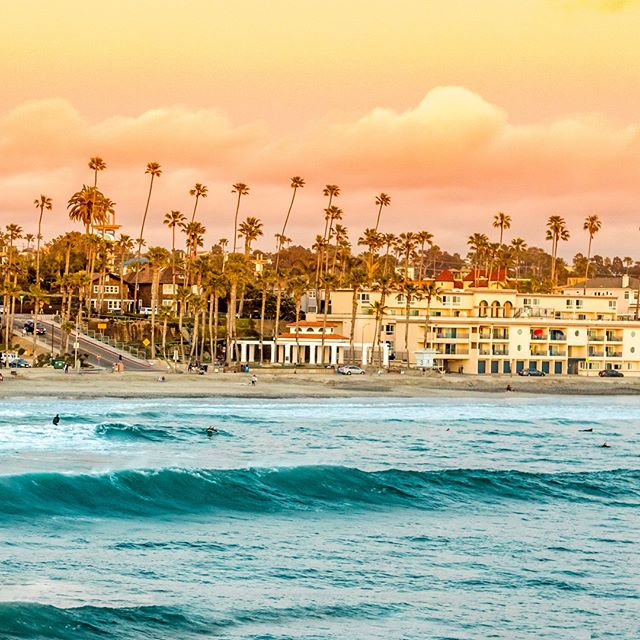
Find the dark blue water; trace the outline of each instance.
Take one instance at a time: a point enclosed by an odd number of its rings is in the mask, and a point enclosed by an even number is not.
[[[488,399],[360,400],[86,400],[2,402],[0,410],[0,638],[273,638],[638,639],[640,634],[640,398],[493,397]],[[57,429],[49,422],[56,411],[63,417]],[[215,424],[220,432],[208,438],[207,425]]]

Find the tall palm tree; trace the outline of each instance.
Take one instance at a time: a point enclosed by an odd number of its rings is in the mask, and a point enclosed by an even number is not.
[[[407,359],[407,366],[410,367],[411,362],[410,358],[408,337],[411,308],[412,303],[422,299],[422,294],[420,286],[412,282],[405,280],[399,288],[400,294],[396,296],[399,301],[404,299],[405,309],[405,320],[404,343],[404,348]]]
[[[349,276],[348,283],[351,289],[352,295],[352,300],[351,319],[349,339],[350,343],[350,358],[353,363],[354,359],[354,352],[355,330],[356,320],[359,298],[359,294],[368,282],[367,271],[364,266],[360,265],[355,267],[350,271]]]
[[[423,284],[420,288],[421,297],[427,301],[427,307],[425,317],[424,348],[426,349],[431,342],[429,341],[430,325],[430,317],[432,301],[434,300],[441,300],[442,289],[434,281]]]
[[[236,193],[238,194],[234,220],[233,249],[233,253],[236,253],[236,243],[238,235],[238,216],[240,204],[241,197],[249,194],[249,187],[243,183],[239,182],[233,185],[232,193]]]
[[[121,234],[119,239],[115,243],[116,252],[119,258],[120,295],[120,312],[121,314],[125,313],[124,296],[125,291],[124,282],[124,275],[126,258],[133,250],[135,245],[133,240],[128,234]]]
[[[381,339],[382,323],[384,316],[388,310],[388,307],[384,304],[382,300],[376,300],[371,305],[374,316],[374,343],[372,346],[370,357],[370,364],[373,364],[374,351],[378,350],[378,356],[379,364],[382,365],[381,350]]]
[[[249,259],[251,252],[251,243],[264,234],[262,230],[263,224],[258,218],[249,216],[240,224],[238,236],[240,237],[244,237],[244,254],[246,259]]]
[[[323,190],[323,195],[329,198],[327,206],[324,210],[324,216],[325,222],[324,231],[322,237],[323,242],[321,244],[322,249],[318,256],[318,262],[316,274],[316,290],[319,286],[319,279],[321,275],[324,252],[327,246],[330,233],[329,225],[331,217],[331,210],[333,199],[338,197],[340,194],[340,186],[332,184],[327,184]]]
[[[247,282],[250,276],[250,271],[246,260],[242,254],[231,254],[227,263],[225,274],[229,282],[229,288],[227,312],[227,338],[226,361],[227,366],[231,363],[232,353],[237,360],[237,336],[236,321],[237,295],[242,286]]]
[[[295,307],[295,316],[296,330],[295,334],[296,346],[296,355],[294,364],[299,364],[300,356],[299,327],[302,296],[309,290],[309,277],[305,274],[300,274],[292,277],[289,283],[289,290],[293,298]]]
[[[186,217],[179,211],[173,210],[165,214],[163,222],[167,227],[171,229],[172,234],[171,257],[172,281],[172,294],[174,297],[172,305],[172,308],[175,314],[176,274],[176,256],[175,241],[176,227],[182,227],[186,221]]]
[[[474,268],[474,286],[477,286],[478,274],[478,268],[487,253],[489,242],[488,237],[484,234],[478,233],[474,233],[467,239],[467,245],[469,246],[472,259],[472,263]]]
[[[383,240],[383,236],[374,229],[370,228],[366,228],[363,233],[363,234],[358,240],[358,245],[367,247],[369,251],[368,265],[371,271],[373,264],[377,250],[382,246]]]
[[[516,291],[518,290],[520,262],[521,256],[523,252],[527,250],[527,242],[522,238],[518,237],[511,240],[511,247],[514,252],[514,256],[516,275]]]
[[[385,207],[390,206],[391,200],[390,196],[385,193],[380,193],[377,197],[376,195],[375,203],[378,207],[378,211],[374,231],[377,232],[378,230],[381,214],[382,208]]]
[[[287,226],[298,189],[304,188],[305,184],[305,180],[299,176],[295,176],[291,178],[290,185],[293,191],[290,203],[280,235],[281,238],[287,237],[285,235]],[[279,241],[276,257],[275,271],[278,272],[279,267],[280,249],[283,243]]]
[[[34,242],[36,238],[35,235],[31,233],[27,233],[26,235],[25,233],[24,239],[26,243],[26,249],[28,252],[31,248],[32,243]]]
[[[414,255],[418,240],[416,232],[404,232],[399,234],[398,238],[396,242],[396,246],[399,252],[404,258],[404,280],[406,283],[409,279],[409,263],[413,255]]]
[[[505,229],[509,229],[511,226],[511,217],[503,212],[499,212],[494,216],[493,223],[493,228],[500,228],[499,244],[502,245],[503,243],[503,234]]]
[[[326,212],[329,218],[329,225],[327,238],[326,238],[328,242],[325,253],[325,272],[329,272],[329,256],[330,252],[328,250],[330,243],[332,236],[333,238],[334,223],[342,219],[343,210],[335,205],[331,205]]]
[[[150,247],[146,255],[152,274],[151,303],[151,359],[155,359],[156,355],[155,328],[157,310],[159,299],[159,283],[161,270],[168,265],[169,257],[169,253],[165,247]]]
[[[552,288],[556,286],[557,274],[557,258],[558,244],[560,240],[566,241],[570,238],[570,234],[566,226],[566,221],[561,216],[553,215],[548,218],[547,225],[546,239],[552,241],[552,254],[551,277],[551,284]]]
[[[33,357],[33,366],[35,366],[37,361],[36,353],[37,341],[37,334],[36,329],[38,325],[38,319],[41,308],[44,302],[48,297],[45,291],[37,283],[29,288],[29,297],[33,303],[34,321],[33,341],[32,345]]]
[[[154,179],[162,174],[161,165],[157,162],[147,162],[145,173],[150,175],[150,179],[148,195],[142,219],[140,233],[138,240],[137,262],[137,266],[134,290],[134,307],[137,312],[138,309],[139,282],[140,264],[141,250],[144,237],[144,229],[149,207],[153,187]]]
[[[195,217],[198,204],[199,198],[206,198],[207,196],[208,188],[204,185],[200,183],[196,183],[192,189],[190,189],[189,194],[195,197],[195,202],[191,220],[192,224],[195,220]]]
[[[326,329],[329,310],[331,293],[336,287],[338,282],[336,277],[332,274],[326,272],[322,278],[322,282],[324,286],[324,301],[321,341],[320,350],[320,364],[324,366],[324,358]]]
[[[586,295],[586,291],[591,253],[592,240],[596,233],[601,229],[602,223],[598,216],[594,214],[587,217],[584,222],[583,226],[583,230],[587,231],[589,235],[588,247],[588,251],[585,272],[585,280],[583,294]]]
[[[41,226],[44,209],[51,210],[52,208],[52,199],[45,195],[40,195],[40,197],[35,199],[34,202],[36,208],[40,210],[38,224],[38,230],[36,240],[36,285],[40,287],[40,241],[42,236],[41,233]]]
[[[433,235],[428,231],[424,230],[416,233],[416,237],[417,241],[420,245],[420,258],[418,276],[417,280],[422,280],[424,276],[424,267],[425,249],[425,245],[433,246]]]
[[[93,199],[93,207],[96,208],[96,197],[98,193],[97,187],[98,173],[106,169],[107,166],[104,160],[100,157],[96,156],[97,157],[91,157],[88,164],[89,168],[94,172]],[[95,221],[92,221],[92,224],[95,224]]]

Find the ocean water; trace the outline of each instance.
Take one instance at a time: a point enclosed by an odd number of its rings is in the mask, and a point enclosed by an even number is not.
[[[639,639],[640,631],[640,397],[503,396],[483,398],[288,400],[181,399],[27,400],[0,403],[0,638],[82,638],[379,639]],[[207,425],[216,424],[220,432],[208,437]],[[50,423],[55,412],[63,418],[57,428]]]

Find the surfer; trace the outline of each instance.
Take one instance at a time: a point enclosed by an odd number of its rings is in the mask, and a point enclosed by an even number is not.
[[[578,430],[581,432],[593,432],[593,427],[585,429]]]
[[[609,446],[607,442],[604,442],[601,446],[601,448],[610,448],[610,444]]]
[[[59,424],[60,420],[59,414],[56,414],[54,418],[52,420],[53,425],[56,426]]]
[[[207,434],[210,438],[214,433],[218,433],[218,430],[212,425],[207,428]]]

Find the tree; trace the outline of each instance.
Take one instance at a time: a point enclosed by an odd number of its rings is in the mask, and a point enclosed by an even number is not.
[[[85,226],[85,235],[89,236],[92,225],[106,223],[108,213],[113,213],[113,203],[104,196],[101,192],[94,188],[83,185],[82,189],[74,194],[72,196],[68,202],[69,218],[73,221],[79,221]]]
[[[144,212],[142,219],[140,233],[138,240],[137,265],[134,289],[134,307],[137,313],[138,309],[139,279],[141,250],[144,237],[144,229],[149,207],[153,187],[154,179],[162,174],[161,165],[157,162],[149,162],[146,166],[145,174],[149,174],[150,178],[149,189]]]
[[[404,259],[404,280],[406,283],[409,279],[409,262],[414,254],[418,239],[416,234],[413,232],[404,232],[399,234],[396,242],[396,246],[399,253],[403,255]]]
[[[380,193],[377,197],[376,195],[375,203],[378,207],[378,211],[375,226],[373,231],[377,233],[379,225],[381,214],[382,208],[385,207],[390,206],[391,200],[390,196],[385,193]]]
[[[585,270],[585,280],[583,294],[586,295],[586,291],[591,253],[592,240],[596,233],[601,229],[602,223],[597,215],[590,215],[585,220],[583,226],[583,230],[587,231],[589,235],[587,259]]]
[[[94,171],[94,176],[93,195],[94,199],[93,203],[95,209],[96,206],[96,197],[98,193],[97,184],[98,172],[105,170],[107,166],[104,160],[100,157],[91,157],[88,164],[89,168]],[[91,224],[95,224],[95,219]]]
[[[477,286],[478,274],[478,269],[481,262],[486,256],[489,243],[488,238],[485,234],[475,233],[468,237],[467,244],[470,249],[470,253],[472,260],[472,264],[474,268],[474,286]]]
[[[52,202],[51,198],[45,195],[40,195],[40,197],[35,199],[34,202],[36,208],[40,210],[38,224],[38,230],[36,240],[36,285],[40,287],[40,242],[42,237],[41,232],[41,226],[44,209],[51,210],[52,208]]]
[[[511,217],[505,213],[499,212],[494,216],[493,223],[493,227],[500,229],[499,243],[502,247],[503,243],[503,234],[505,229],[509,229],[511,226]]]
[[[124,274],[126,257],[133,251],[134,245],[133,239],[128,234],[121,234],[119,240],[116,241],[115,246],[119,259],[120,292],[120,313],[125,313],[124,296],[125,289],[124,284]]]
[[[410,366],[410,358],[408,342],[408,334],[411,308],[411,304],[422,299],[421,287],[412,282],[405,280],[400,288],[400,295],[396,296],[399,301],[404,299],[405,307],[405,322],[404,343],[404,347],[407,359],[407,366]]]
[[[425,244],[428,244],[430,247],[433,246],[433,235],[428,231],[424,230],[416,233],[416,239],[420,246],[420,258],[418,276],[418,280],[422,280],[424,276],[424,268],[425,248]]]
[[[161,270],[168,265],[169,257],[169,252],[163,247],[150,247],[146,255],[152,274],[151,303],[151,359],[155,359],[156,355],[155,332],[155,326],[157,310],[159,298],[159,283]]]
[[[547,225],[546,239],[552,241],[552,254],[551,277],[551,284],[552,288],[556,286],[557,282],[557,258],[558,244],[560,240],[566,241],[570,238],[570,234],[566,226],[566,222],[561,216],[553,215],[548,218]]]
[[[251,243],[264,234],[262,230],[263,224],[257,217],[248,217],[240,224],[238,236],[244,237],[244,254],[246,259],[250,259],[251,249]]]
[[[175,241],[176,227],[183,227],[187,218],[179,211],[173,210],[165,214],[163,222],[167,227],[171,229],[172,234],[171,257],[172,281],[172,294],[174,297],[172,305],[172,308],[175,314],[176,274],[176,256]]]
[[[369,249],[369,257],[368,264],[371,272],[377,250],[382,246],[383,238],[382,234],[380,234],[374,229],[370,228],[366,228],[362,236],[358,240],[358,245],[365,246]]]
[[[434,299],[439,301],[441,298],[442,289],[434,282],[424,283],[420,288],[421,297],[427,301],[427,306],[425,318],[424,345],[425,350],[432,343],[429,341],[430,325],[430,314],[432,302]]]
[[[350,358],[353,363],[354,360],[354,352],[355,330],[356,319],[359,299],[359,295],[368,280],[366,267],[359,265],[350,270],[348,283],[351,288],[352,296],[352,302],[351,319],[349,339],[350,343]]]
[[[29,297],[33,303],[34,319],[33,344],[32,342],[33,357],[32,366],[36,366],[37,359],[36,355],[37,337],[37,330],[39,313],[44,302],[48,297],[45,291],[37,283],[29,288]]]
[[[279,235],[281,239],[286,237],[285,233],[298,189],[304,188],[305,184],[305,180],[299,176],[295,176],[291,178],[290,186],[293,191],[290,203],[281,232]],[[275,271],[278,273],[280,256],[280,250],[283,242],[279,242],[276,258]]]
[[[527,250],[527,242],[522,238],[518,237],[511,240],[511,246],[514,252],[514,257],[516,274],[516,291],[518,290],[520,261],[522,253]]]
[[[233,249],[233,253],[236,253],[236,241],[238,237],[238,216],[240,205],[241,197],[249,194],[249,187],[243,183],[239,182],[233,185],[232,193],[236,193],[238,194],[234,220]]]
[[[195,197],[194,209],[192,214],[191,223],[195,222],[195,217],[199,198],[206,198],[207,196],[208,188],[204,185],[200,183],[196,183],[192,189],[190,189],[189,194]]]

